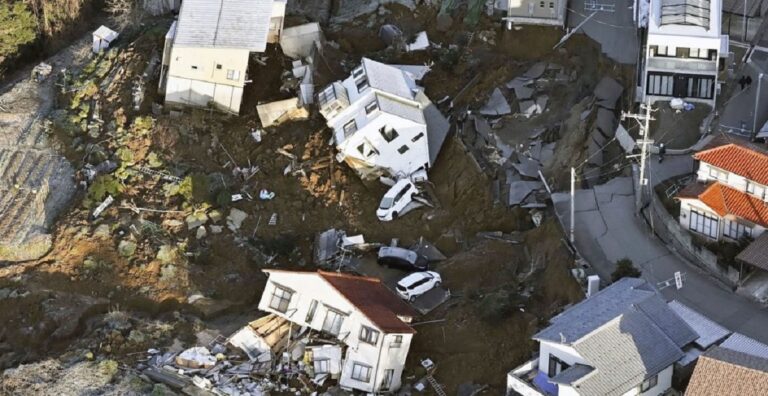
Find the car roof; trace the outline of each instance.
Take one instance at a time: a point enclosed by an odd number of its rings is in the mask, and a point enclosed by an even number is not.
[[[405,185],[412,184],[412,182],[408,179],[406,178],[398,180],[385,194],[384,197],[390,197],[390,196],[394,197]]]
[[[409,285],[415,282],[425,278],[432,277],[430,276],[432,275],[425,271],[426,272],[418,272],[412,273],[402,279],[397,283],[400,285]]]
[[[417,253],[411,250],[399,247],[392,247],[386,246],[380,248],[379,253],[379,257],[392,256],[402,258],[414,262],[417,260]]]

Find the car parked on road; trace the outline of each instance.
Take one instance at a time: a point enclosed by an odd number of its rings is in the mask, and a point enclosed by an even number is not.
[[[412,202],[412,196],[418,193],[418,187],[410,180],[405,178],[396,182],[385,194],[382,199],[376,213],[379,220],[384,221],[390,221],[398,218],[399,215],[404,213],[404,209]]]
[[[428,259],[412,250],[398,247],[390,247],[386,246],[379,249],[377,262],[381,265],[410,271],[423,271],[428,269]]]
[[[441,285],[441,278],[438,273],[431,271],[413,273],[400,280],[397,284],[396,287],[397,292],[401,298],[410,301],[414,301],[417,297],[422,295],[432,289]]]

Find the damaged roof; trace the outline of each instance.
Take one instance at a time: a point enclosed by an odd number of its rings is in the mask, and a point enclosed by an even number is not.
[[[763,233],[752,242],[741,252],[736,256],[736,260],[741,261],[750,265],[767,270],[768,270],[768,233]]]
[[[174,45],[189,47],[235,48],[258,52],[263,52],[266,48],[272,10],[274,0],[222,0],[218,1],[204,0],[184,0],[181,6]]]
[[[393,333],[416,333],[413,328],[398,318],[398,316],[412,317],[416,316],[416,312],[407,304],[386,287],[379,279],[333,272],[320,271],[316,273],[341,294],[365,316],[383,331]]]
[[[413,91],[417,86],[411,74],[397,67],[374,61],[367,58],[362,58],[362,62],[370,87],[397,96],[412,100],[416,99]]]

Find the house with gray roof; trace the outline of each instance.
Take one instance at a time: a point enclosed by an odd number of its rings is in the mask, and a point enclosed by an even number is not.
[[[685,356],[684,348],[698,339],[700,335],[669,306],[656,289],[644,280],[635,278],[624,278],[553,318],[548,326],[532,337],[539,342],[539,352],[536,358],[508,374],[508,390],[510,395],[659,395],[671,387],[674,364]]]
[[[250,54],[254,52],[264,52],[268,43],[278,43],[282,28],[287,0],[184,0],[179,11],[178,20],[173,23],[166,37],[161,73],[160,89],[165,92],[165,105],[172,108],[184,106],[201,107],[213,107],[229,113],[239,114],[244,87],[248,79],[247,72]]]
[[[346,162],[361,178],[371,180],[384,176],[396,179],[406,178],[418,171],[428,171],[433,165],[449,130],[449,123],[417,83],[430,68],[423,66],[401,65],[389,65],[363,57],[360,65],[353,70],[347,79],[329,84],[317,96],[318,106],[328,125],[333,131],[333,138],[339,153],[336,160]]]

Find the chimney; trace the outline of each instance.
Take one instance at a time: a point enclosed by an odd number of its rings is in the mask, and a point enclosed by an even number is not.
[[[600,290],[600,279],[598,275],[591,275],[587,277],[587,298],[589,298]]]

